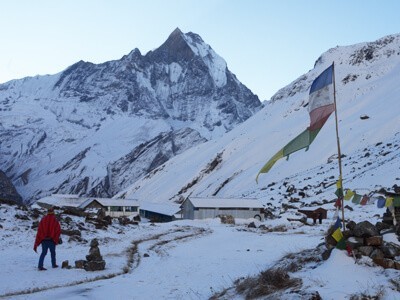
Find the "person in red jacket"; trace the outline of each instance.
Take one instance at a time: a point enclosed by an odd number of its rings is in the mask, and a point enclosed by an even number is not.
[[[42,252],[39,259],[38,268],[41,271],[47,269],[43,267],[44,259],[48,250],[50,250],[52,267],[57,269],[58,265],[56,263],[56,253],[55,249],[57,244],[59,244],[61,231],[61,226],[54,213],[54,209],[52,206],[48,211],[47,215],[42,218],[39,224],[37,233],[34,245],[34,251],[37,252],[37,248],[41,243],[42,247]]]

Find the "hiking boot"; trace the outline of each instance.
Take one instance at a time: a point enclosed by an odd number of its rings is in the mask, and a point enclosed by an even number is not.
[[[52,266],[52,268],[56,268],[60,267],[56,264],[57,265]]]
[[[43,267],[39,267],[39,269],[38,267],[39,271],[42,271],[47,270],[47,269]]]

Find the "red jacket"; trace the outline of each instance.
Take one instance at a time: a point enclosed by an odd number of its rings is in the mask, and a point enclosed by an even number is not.
[[[36,251],[37,247],[40,245],[43,240],[47,238],[51,238],[57,246],[61,232],[61,228],[60,224],[53,213],[50,213],[45,216],[42,219],[39,224],[37,233],[34,245],[34,251]]]

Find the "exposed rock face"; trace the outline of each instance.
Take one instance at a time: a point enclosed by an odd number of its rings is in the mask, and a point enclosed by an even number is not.
[[[0,170],[0,200],[6,201],[9,203],[22,204],[22,197],[20,196],[12,183],[5,174],[5,173]]]
[[[0,137],[2,144],[0,151],[0,166],[11,179],[24,198],[30,202],[50,193],[72,193],[82,195],[109,197],[162,164],[173,156],[207,140],[220,136],[251,116],[261,108],[260,100],[230,72],[224,60],[195,33],[183,33],[177,28],[159,48],[144,55],[137,49],[118,60],[97,64],[80,61],[59,74],[11,81],[0,85],[0,105],[3,118],[0,127]]]

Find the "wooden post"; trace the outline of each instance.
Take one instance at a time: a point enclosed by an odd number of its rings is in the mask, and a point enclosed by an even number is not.
[[[339,136],[338,124],[337,109],[336,94],[335,77],[335,73],[334,62],[332,63],[333,87],[334,102],[335,114],[336,132],[337,142],[338,154],[339,174],[339,178],[342,190],[343,191],[344,191],[343,187],[343,183],[342,179],[343,179],[342,173],[341,152]],[[344,207],[344,205],[343,196],[341,199],[342,219],[343,227],[343,231],[345,228]]]

